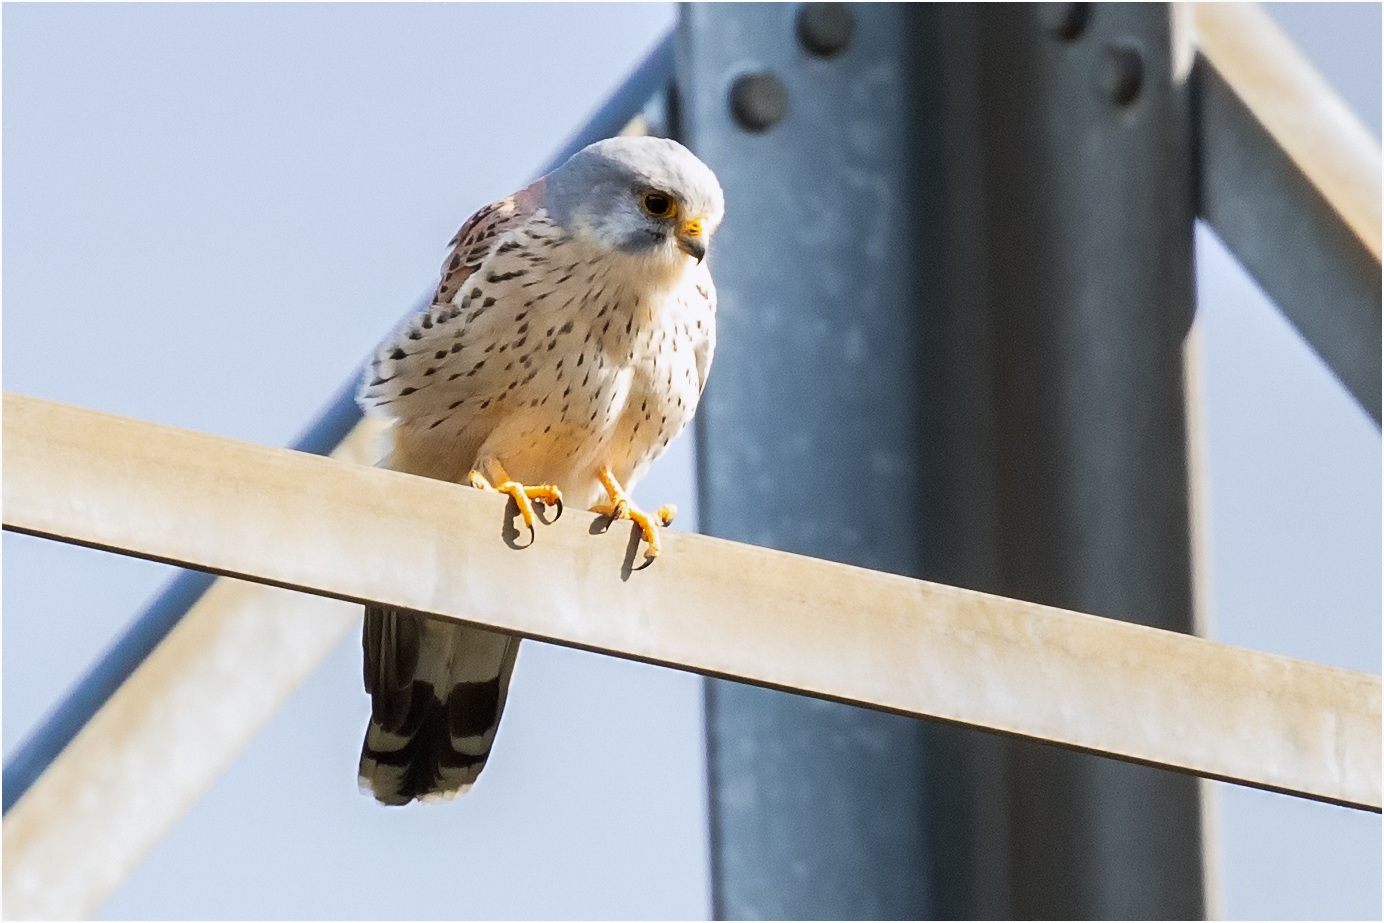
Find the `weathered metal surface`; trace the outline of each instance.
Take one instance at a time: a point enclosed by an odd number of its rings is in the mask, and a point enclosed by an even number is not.
[[[1186,98],[1174,76],[1166,6],[1060,5],[851,6],[853,36],[826,56],[803,36],[809,8],[692,4],[683,13],[679,66],[686,139],[720,174],[730,204],[714,266],[722,301],[720,351],[699,419],[703,529],[727,537],[1186,631],[1192,629],[1181,347],[1191,316],[1192,179]],[[1202,914],[1198,788],[1190,780],[1039,748],[784,700],[756,690],[714,685],[707,696],[717,910],[719,916],[1196,916]],[[767,130],[746,131],[731,93],[745,73],[772,74],[787,87],[787,116]]]
[[[921,576],[918,485],[917,288],[912,266],[921,216],[913,206],[909,11],[898,5],[688,4],[681,17],[678,77],[685,141],[718,173],[729,207],[711,257],[719,294],[717,358],[698,417],[701,529],[708,534],[911,576]],[[714,680],[706,687],[714,913],[719,919],[832,918],[925,918],[930,912],[921,724],[916,721]],[[781,118],[755,120],[747,100],[759,98]],[[779,87],[786,104],[775,108],[770,87]]]
[[[218,579],[7,813],[3,822],[3,915],[5,919],[89,920],[300,686],[353,628],[358,631],[362,611],[359,605],[236,580]]]
[[[1200,51],[1194,70],[1200,213],[1377,424],[1381,413],[1381,273],[1380,252],[1381,164],[1379,147],[1361,124],[1264,12],[1252,4],[1195,4]]]
[[[1212,65],[1247,110],[1356,237],[1376,262],[1380,262],[1383,183],[1380,146],[1354,113],[1258,3],[1191,4],[1195,42],[1202,56]]]
[[[201,577],[207,584],[177,612],[178,595],[166,591],[143,618],[157,625],[166,617],[175,620],[150,643],[147,631],[128,630],[115,649],[69,699],[68,709],[84,708],[92,711],[22,788],[5,796],[2,915],[7,919],[90,919],[297,689],[361,619],[358,605],[188,570],[172,586]],[[354,426],[330,455],[339,461],[370,466],[379,454],[380,423],[371,420]],[[152,643],[134,664],[118,647]],[[95,684],[113,682],[114,687],[93,702]]]
[[[919,106],[926,152],[923,214],[934,215],[918,254],[930,274],[923,315],[926,577],[1185,633],[1193,630],[1182,352],[1193,309],[1192,244],[1194,196],[1186,93],[1174,70],[1169,10],[1166,5],[952,5],[930,11],[932,43],[923,58],[937,62]],[[1018,742],[992,743],[943,729],[929,736],[930,808],[949,847],[934,854],[939,915],[1055,918],[1199,918],[1204,912],[1199,790],[1189,779]]]
[[[1380,678],[1221,645],[1190,636],[698,535],[670,532],[661,559],[638,570],[636,530],[572,509],[528,544],[511,536],[513,514],[501,499],[464,487],[166,427],[15,395],[4,396],[4,528],[317,594],[438,614],[572,646],[906,714],[933,717],[1357,807],[1379,809]]]

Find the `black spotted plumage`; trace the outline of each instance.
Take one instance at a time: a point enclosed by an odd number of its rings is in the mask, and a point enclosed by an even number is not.
[[[452,239],[432,304],[380,347],[358,396],[363,407],[391,420],[392,452],[384,464],[401,471],[465,484],[473,471],[495,484],[506,478],[525,485],[556,485],[569,506],[590,508],[609,496],[598,470],[630,488],[691,418],[714,350],[715,293],[707,266],[671,241],[656,259],[574,233],[559,222],[583,191],[551,199],[549,184],[563,177],[566,166],[533,186],[478,211]],[[387,805],[450,796],[472,785],[490,755],[519,645],[511,635],[373,606],[367,612],[363,643],[372,714],[360,760],[360,781]],[[644,146],[663,155],[699,197],[682,201],[688,210],[704,209],[708,236],[721,217],[720,191],[709,171],[684,149],[658,139],[621,139],[610,150]]]

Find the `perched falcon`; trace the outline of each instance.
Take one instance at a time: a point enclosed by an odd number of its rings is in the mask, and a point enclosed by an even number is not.
[[[367,411],[391,420],[392,448],[384,464],[398,471],[469,484],[510,495],[532,532],[535,504],[571,503],[639,523],[652,558],[660,552],[658,526],[672,521],[671,506],[646,515],[627,494],[694,415],[708,372],[715,343],[716,295],[704,255],[724,210],[723,194],[713,172],[681,144],[658,138],[620,137],[591,145],[524,190],[480,210],[457,232],[432,305],[379,347],[357,398]],[[470,789],[487,760],[504,705],[520,639],[404,611],[367,606],[363,638],[365,687],[373,703],[359,767],[360,782],[382,803],[400,806],[416,799],[449,798]]]

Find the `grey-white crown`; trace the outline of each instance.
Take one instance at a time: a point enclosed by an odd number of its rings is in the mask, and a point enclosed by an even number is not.
[[[714,173],[688,149],[674,140],[649,137],[618,137],[595,143],[581,150],[546,178],[543,203],[551,218],[563,228],[593,239],[610,248],[637,254],[669,247],[689,219],[701,220],[704,239],[713,232],[724,214],[724,196]],[[640,203],[650,193],[666,195],[677,203],[676,216],[665,218],[651,214]]]

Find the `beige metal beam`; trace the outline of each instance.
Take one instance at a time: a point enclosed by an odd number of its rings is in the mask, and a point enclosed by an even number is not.
[[[1191,6],[1198,51],[1191,71],[1199,213],[1377,424],[1381,418],[1381,157],[1378,143],[1258,4],[1200,3]]]
[[[3,830],[3,917],[7,919],[87,919],[92,917],[306,679],[360,621],[362,608],[350,603],[232,579],[218,579],[139,668],[102,707],[5,816]],[[378,428],[365,421],[354,429],[332,456],[343,461],[371,465]]]
[[[1380,809],[1380,678],[1223,645],[1202,639],[695,535],[669,534],[662,559],[641,570],[627,523],[602,532],[602,520],[577,510],[539,531],[534,544],[510,537],[504,501],[467,488],[194,433],[9,394],[4,401],[4,527],[341,599],[375,601],[492,626],[563,644],[907,714],[946,720],[1121,758],[1375,811]]]
[[[1381,161],[1380,148],[1357,117],[1257,3],[1192,3],[1197,47],[1244,104],[1362,242],[1378,265],[1381,259]]]
[[[283,705],[360,620],[359,605],[236,580],[218,580],[8,812],[3,821],[3,913],[5,919],[90,919]]]

